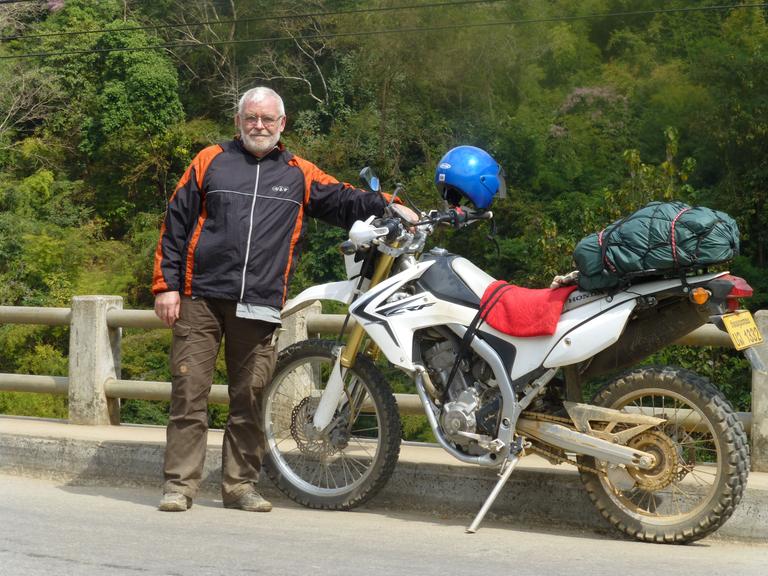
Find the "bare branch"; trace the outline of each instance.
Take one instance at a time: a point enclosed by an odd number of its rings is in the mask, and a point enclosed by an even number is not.
[[[21,34],[28,26],[28,22],[33,21],[34,18],[47,9],[46,5],[35,3],[19,3],[17,4],[7,4],[0,7],[0,28],[4,35]]]
[[[244,5],[233,0],[224,3],[207,0],[191,3],[177,0],[177,21],[181,27],[167,30],[168,39],[178,41],[180,36],[186,42],[204,47],[208,55],[203,66],[193,64],[187,53],[180,50],[169,50],[173,57],[189,70],[195,79],[205,84],[214,98],[227,102],[234,107],[244,88],[258,81],[284,80],[303,84],[310,98],[319,103],[327,103],[329,98],[329,88],[322,66],[322,59],[327,51],[327,45],[321,40],[300,39],[309,32],[318,36],[324,31],[320,20],[309,18],[280,21],[282,32],[292,38],[294,49],[277,53],[267,47],[244,63],[237,60],[238,50],[232,45],[211,45],[211,42],[237,39],[237,29],[235,24],[216,24],[220,19],[233,20],[246,16],[237,12]],[[294,12],[306,11],[308,3],[322,9],[324,2],[293,2]]]
[[[27,123],[44,118],[50,113],[57,96],[51,79],[37,70],[27,70],[16,68],[3,70],[0,76],[0,140],[10,132]]]
[[[238,99],[241,86],[241,81],[234,50],[231,46],[217,46],[210,43],[236,38],[236,24],[231,22],[225,29],[215,23],[221,18],[216,4],[210,0],[200,2],[192,3],[179,1],[177,14],[181,27],[170,33],[175,34],[172,39],[177,41],[179,32],[185,42],[204,46],[209,56],[208,61],[211,68],[209,75],[201,74],[197,67],[189,64],[187,59],[181,51],[169,50],[175,58],[192,73],[194,78],[216,87],[211,90],[213,97],[230,103]],[[229,0],[229,7],[231,14],[226,15],[226,20],[236,20],[238,16],[235,1]],[[207,22],[203,25],[192,23]]]
[[[313,36],[321,36],[323,31],[318,21],[312,17],[301,22],[291,24],[287,21],[283,22],[282,27],[283,32],[292,38],[295,49],[294,53],[281,52],[277,54],[272,50],[266,50],[260,55],[251,59],[250,63],[259,79],[270,81],[276,80],[297,81],[303,83],[307,88],[308,95],[318,103],[327,103],[329,96],[327,82],[319,61],[326,50],[326,44],[321,40],[309,40],[300,38],[307,34],[307,28],[311,29]],[[320,85],[320,92],[315,88]]]

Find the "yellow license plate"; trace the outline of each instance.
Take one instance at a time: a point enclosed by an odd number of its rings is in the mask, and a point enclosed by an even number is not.
[[[749,347],[763,342],[763,338],[749,311],[743,310],[722,317],[726,329],[731,338],[736,350],[742,350]]]

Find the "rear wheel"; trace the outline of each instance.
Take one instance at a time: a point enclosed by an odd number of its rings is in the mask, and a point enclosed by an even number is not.
[[[593,403],[600,406],[664,418],[665,422],[632,438],[627,445],[654,455],[656,464],[651,470],[612,465],[583,455],[579,460],[585,466],[596,471],[581,469],[581,477],[590,497],[602,515],[621,531],[639,540],[652,542],[685,543],[699,539],[717,530],[731,515],[743,495],[749,468],[747,439],[741,423],[722,394],[705,379],[690,371],[667,368],[643,368],[631,372],[613,381],[598,392]],[[619,429],[605,430],[616,434]]]
[[[311,508],[348,509],[362,504],[378,492],[392,474],[399,455],[401,433],[400,420],[394,397],[380,372],[368,358],[358,355],[354,367],[348,370],[344,378],[345,392],[330,425],[323,431],[314,430],[313,416],[335,360],[334,342],[322,340],[308,340],[289,347],[280,355],[272,382],[265,390],[264,414],[268,451],[265,468],[269,476],[283,493],[295,501]]]

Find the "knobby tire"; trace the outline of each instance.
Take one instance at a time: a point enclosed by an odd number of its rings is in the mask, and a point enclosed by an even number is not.
[[[730,517],[744,494],[749,468],[749,455],[747,438],[742,425],[724,396],[706,379],[688,370],[656,367],[645,367],[630,372],[609,383],[596,394],[592,404],[618,409],[640,402],[642,398],[667,398],[669,402],[686,402],[702,423],[694,430],[707,430],[708,441],[699,445],[713,448],[695,448],[697,442],[676,442],[673,424],[661,425],[648,434],[650,447],[654,442],[676,448],[667,452],[682,463],[699,449],[702,454],[709,450],[709,460],[716,457],[716,462],[700,463],[698,468],[710,475],[713,484],[705,492],[700,503],[687,512],[681,511],[664,516],[658,512],[664,507],[671,508],[676,497],[685,503],[685,497],[677,496],[674,491],[679,480],[673,475],[668,480],[670,489],[653,506],[633,505],[630,499],[606,477],[583,468],[579,474],[592,501],[603,516],[620,531],[639,541],[684,544],[700,539],[714,532]],[[591,457],[581,456],[580,460],[586,467],[597,468],[605,465]],[[693,484],[697,474],[681,472],[680,486],[688,478],[688,484]],[[654,494],[649,490],[648,502],[654,501]],[[679,491],[683,494],[691,488],[687,486]],[[673,409],[667,408],[666,415],[671,413]],[[687,435],[684,429],[680,436]]]
[[[384,377],[369,358],[358,355],[345,384],[349,384],[349,377],[362,384],[373,408],[373,415],[369,409],[360,417],[376,423],[376,451],[369,461],[358,456],[345,459],[344,452],[363,445],[367,451],[374,442],[369,437],[357,442],[353,429],[349,445],[334,452],[329,442],[307,442],[301,431],[311,417],[310,410],[303,412],[302,403],[309,402],[310,378],[304,377],[314,370],[314,374],[327,373],[327,368],[318,369],[319,364],[332,366],[335,359],[333,341],[314,339],[297,343],[284,350],[279,356],[273,380],[265,390],[264,421],[268,450],[265,460],[265,469],[269,477],[282,492],[291,499],[309,508],[339,510],[347,510],[367,502],[384,486],[393,472],[399,456],[401,436],[401,424],[395,399]],[[289,416],[279,416],[274,408],[281,403],[292,408],[290,438],[278,438],[277,420]],[[308,386],[290,400],[286,389],[290,386]],[[366,472],[348,486],[342,485],[349,479],[363,467]],[[325,465],[325,473],[307,472],[304,479],[303,465],[310,471],[314,465],[320,470]],[[298,447],[290,450],[284,447],[294,445]],[[329,466],[322,462],[334,460]],[[284,431],[280,436],[288,436]]]

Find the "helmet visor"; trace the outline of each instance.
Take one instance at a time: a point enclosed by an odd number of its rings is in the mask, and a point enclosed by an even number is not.
[[[496,196],[499,198],[506,198],[507,192],[505,173],[504,169],[499,165],[499,171],[497,176],[498,180],[498,190]]]

